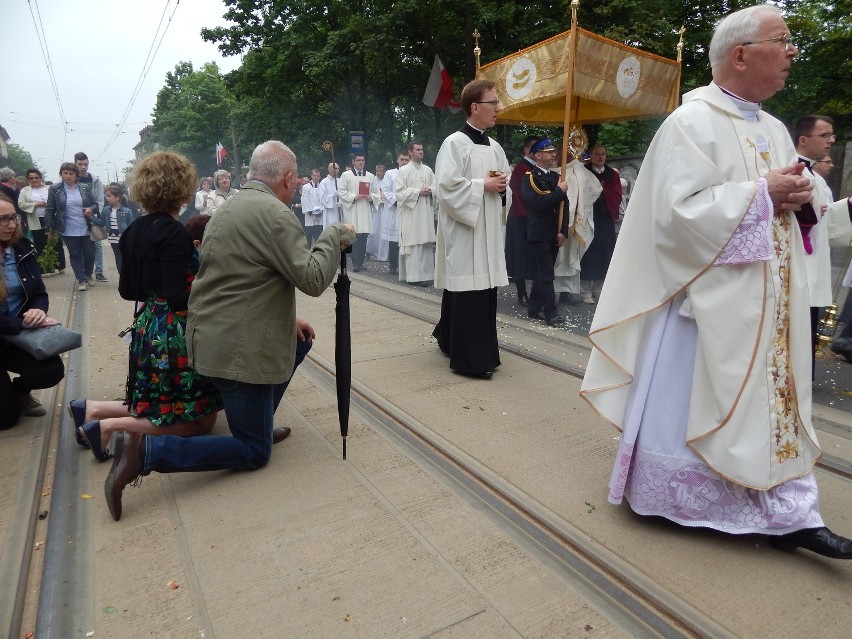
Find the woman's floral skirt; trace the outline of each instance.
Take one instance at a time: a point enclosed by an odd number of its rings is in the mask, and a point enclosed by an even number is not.
[[[195,421],[207,414],[220,410],[223,406],[219,391],[210,381],[189,366],[185,335],[187,311],[172,312],[164,299],[150,297],[134,321],[132,344],[130,350],[130,376],[128,382],[128,404],[131,415],[147,418],[156,426],[167,427],[179,420]]]

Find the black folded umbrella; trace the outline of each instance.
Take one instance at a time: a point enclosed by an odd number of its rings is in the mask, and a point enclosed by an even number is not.
[[[351,385],[351,346],[349,293],[351,282],[346,272],[346,252],[342,252],[340,274],[334,285],[336,297],[335,357],[336,377],[336,384],[340,430],[343,442],[343,459],[346,460],[346,446],[348,433]]]

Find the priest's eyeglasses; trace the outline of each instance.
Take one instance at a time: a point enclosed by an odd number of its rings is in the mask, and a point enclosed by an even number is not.
[[[778,42],[782,44],[786,52],[790,52],[796,48],[792,38],[791,34],[785,34],[785,35],[767,39],[756,41],[744,42],[742,46],[771,42]]]
[[[488,104],[495,108],[499,108],[499,100],[494,100],[490,101],[478,101],[475,103],[480,104]]]
[[[825,140],[833,142],[836,141],[836,135],[831,132],[822,132],[824,133],[806,135],[802,137],[820,137]]]

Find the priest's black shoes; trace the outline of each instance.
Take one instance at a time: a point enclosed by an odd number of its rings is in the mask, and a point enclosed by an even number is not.
[[[477,372],[468,372],[456,371],[452,371],[457,374],[462,376],[467,377],[478,379],[490,380],[493,376],[493,371]]]
[[[852,559],[852,540],[845,538],[834,533],[825,527],[800,530],[780,536],[771,536],[769,541],[772,546],[784,550],[794,550],[797,546],[827,557],[841,559]]]
[[[562,326],[565,322],[565,318],[561,316],[557,315],[546,319],[546,323],[550,326]]]
[[[582,299],[578,297],[569,292],[561,292],[559,295],[559,302],[569,305],[578,305],[582,303]]]
[[[852,341],[848,338],[837,336],[831,343],[830,348],[833,352],[842,356],[847,362],[852,363]]]
[[[114,520],[120,520],[122,512],[122,498],[124,487],[140,478],[143,470],[145,436],[134,433],[118,433],[116,439],[113,463],[105,482],[104,489],[108,508]]]

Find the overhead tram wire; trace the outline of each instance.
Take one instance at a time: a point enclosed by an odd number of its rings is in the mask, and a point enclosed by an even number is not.
[[[121,134],[131,110],[141,90],[143,84],[152,65],[180,3],[180,0],[176,0],[174,8],[169,16],[161,35],[160,34],[160,28],[163,24],[163,20],[170,6],[170,0],[166,0],[166,4],[156,31],[135,87],[133,91],[129,102],[116,126],[115,130],[105,146],[95,160],[96,163],[103,157]],[[157,41],[158,34],[160,37],[159,41]]]
[[[67,142],[68,129],[68,125],[61,99],[48,48],[46,32],[45,32],[38,5],[37,0],[27,0],[28,5],[48,72],[58,109],[64,133],[63,140],[63,148],[61,157],[65,157],[65,150]],[[33,5],[35,5],[35,12],[33,12]]]

